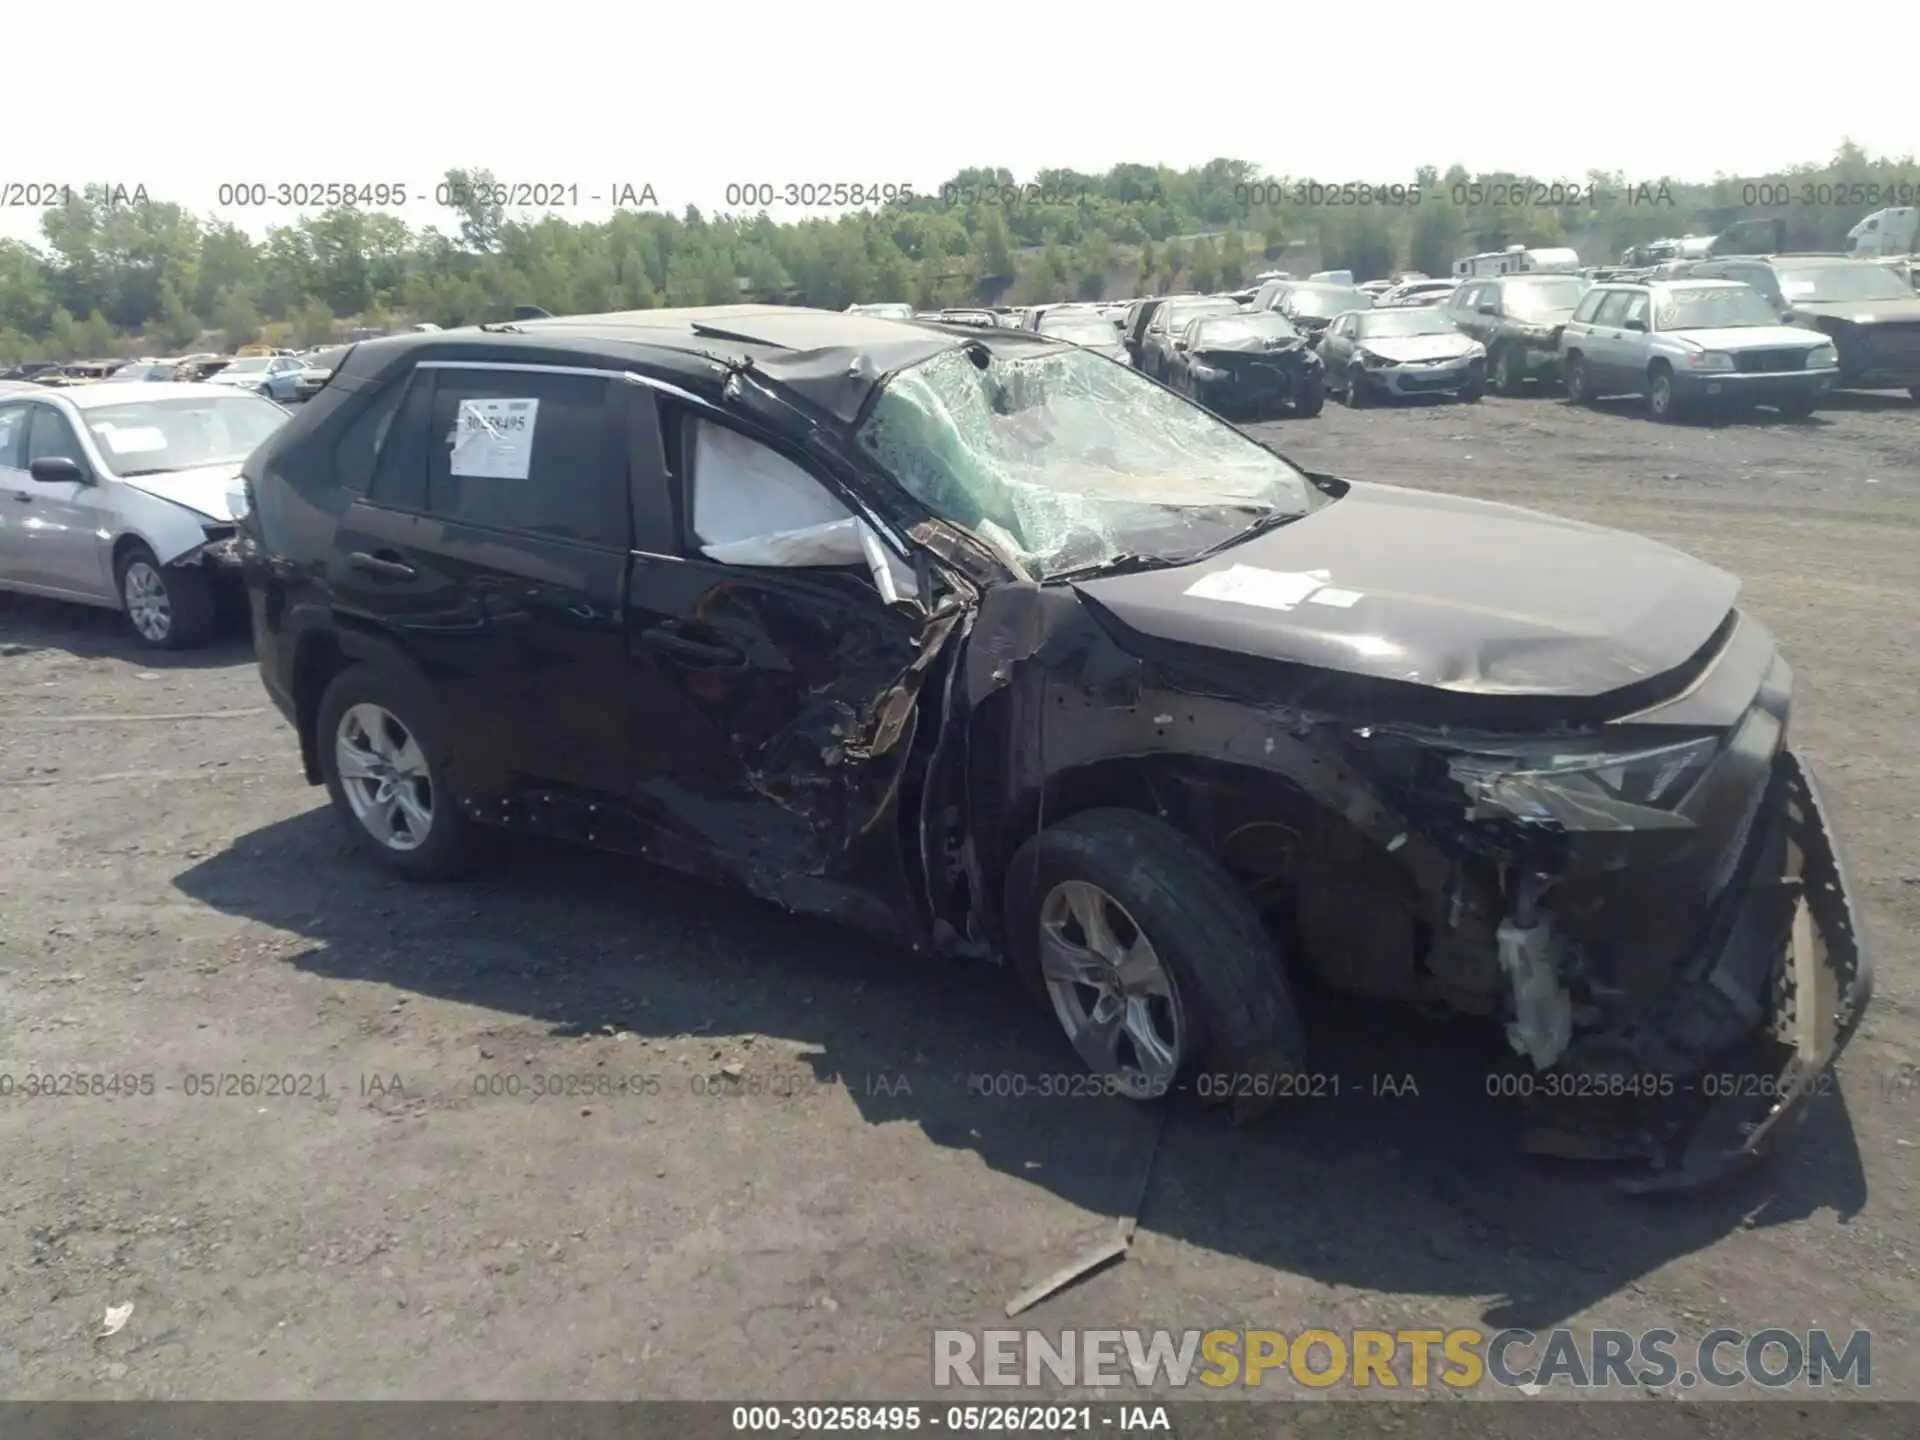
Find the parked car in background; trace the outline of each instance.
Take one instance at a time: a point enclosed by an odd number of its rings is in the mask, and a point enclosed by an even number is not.
[[[1375,308],[1387,308],[1407,306],[1431,306],[1441,304],[1460,282],[1449,279],[1436,280],[1423,277],[1398,283],[1374,299]]]
[[[1304,283],[1289,288],[1274,308],[1302,331],[1316,335],[1328,325],[1334,317],[1348,311],[1364,311],[1373,307],[1372,297],[1357,288],[1326,284]]]
[[[902,302],[878,302],[867,304],[854,304],[847,307],[846,313],[861,314],[890,319],[909,320],[914,318],[915,310],[912,305]]]
[[[914,317],[917,321],[982,328],[1002,328],[1001,317],[988,309],[955,307],[931,312],[919,312]]]
[[[1338,286],[1349,288],[1356,288],[1356,282],[1352,271],[1347,268],[1315,272],[1309,275],[1308,283]]]
[[[182,358],[177,365],[177,379],[183,382],[195,382],[206,381],[232,363],[234,357],[213,355],[195,355]]]
[[[297,395],[301,372],[307,368],[298,357],[287,355],[269,356],[242,356],[233,360],[209,378],[208,383],[248,389],[280,403],[292,403]]]
[[[1329,388],[1339,392],[1349,407],[1361,407],[1374,397],[1451,394],[1464,401],[1478,401],[1486,388],[1486,350],[1431,307],[1397,307],[1343,313],[1321,333],[1318,349],[1325,366]]]
[[[1325,394],[1323,365],[1308,341],[1288,320],[1274,312],[1246,312],[1203,316],[1191,321],[1176,342],[1165,382],[1222,416],[1250,418],[1285,410],[1305,419],[1320,414]]]
[[[1052,313],[1042,320],[1037,333],[1076,344],[1124,364],[1132,364],[1119,330],[1097,310]]]
[[[1360,283],[1357,287],[1377,300],[1395,287],[1395,282],[1388,279],[1376,279]]]
[[[1123,344],[1136,367],[1141,366],[1144,357],[1146,333],[1159,309],[1173,297],[1163,296],[1140,297],[1130,302],[1121,326]],[[1183,298],[1200,298],[1190,295]]]
[[[1741,281],[1759,292],[1786,323],[1816,331],[1832,340],[1839,358],[1839,388],[1903,388],[1920,401],[1920,299],[1898,270],[1874,260],[1821,256],[1778,255],[1765,257],[1728,257],[1692,263],[1686,270],[1687,276]]]
[[[107,378],[127,362],[120,360],[90,360],[70,362],[50,371],[43,372],[35,378],[34,383],[53,388],[66,388],[97,383]]]
[[[43,375],[57,372],[60,368],[60,361],[31,361],[18,364],[0,373],[0,381],[33,381]]]
[[[1241,313],[1241,308],[1235,301],[1211,297],[1173,297],[1154,311],[1147,327],[1138,362],[1139,367],[1152,378],[1165,381],[1174,351],[1174,342],[1192,321],[1202,316]]]
[[[1528,382],[1556,383],[1558,376],[1558,334],[1591,284],[1579,275],[1511,274],[1463,282],[1443,303],[1440,313],[1486,348],[1490,387],[1498,394],[1512,396],[1523,393]]]
[[[237,582],[231,490],[245,456],[287,420],[288,412],[256,395],[207,386],[159,382],[135,386],[91,385],[50,393],[34,385],[0,384],[0,589],[122,610],[139,640],[159,648],[187,648],[211,636],[219,590]]]
[[[1757,405],[1773,407],[1792,418],[1811,416],[1839,373],[1836,347],[1821,334],[1785,324],[1764,297],[1743,282],[1692,279],[1641,284],[1605,284],[1594,287],[1582,299],[1561,333],[1562,367],[1569,402],[1585,405],[1610,394],[1644,395],[1651,418],[1667,423],[1691,408],[1730,409]]]
[[[331,378],[340,361],[352,346],[340,346],[315,350],[304,358],[304,366],[297,372],[291,399],[304,402],[312,398]]]
[[[1274,275],[1260,283],[1247,307],[1254,310],[1276,310],[1279,302],[1289,290],[1302,283],[1289,275]]]
[[[181,379],[177,362],[166,360],[143,360],[121,366],[105,378],[105,382],[173,382]]]
[[[1817,1100],[1871,999],[1872,963],[1819,789],[1788,738],[1794,676],[1723,571],[1641,537],[1454,495],[1306,473],[1183,397],[1073,347],[1002,329],[967,335],[794,307],[740,307],[527,321],[513,334],[470,329],[358,346],[332,383],[248,458],[240,524],[261,680],[353,844],[390,875],[419,879],[457,874],[487,824],[635,854],[891,938],[897,952],[1005,962],[1109,1094],[1168,1099],[1197,1074],[1299,1077],[1312,1063],[1299,985],[1485,1018],[1541,1076],[1515,1119],[1524,1142],[1642,1162],[1646,1184],[1695,1188],[1758,1156],[1797,1118],[1845,1116]],[[1235,1103],[1242,1117],[1281,1101],[1277,1082]]]

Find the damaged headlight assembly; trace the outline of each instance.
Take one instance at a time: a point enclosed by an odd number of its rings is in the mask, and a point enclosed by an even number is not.
[[[1469,819],[1502,818],[1541,824],[1563,823],[1577,814],[1590,829],[1595,819],[1612,814],[1622,829],[1644,828],[1661,823],[1652,817],[1667,813],[1673,826],[1687,823],[1673,812],[1714,762],[1725,737],[1715,734],[1638,750],[1573,750],[1558,742],[1549,742],[1458,754],[1448,760],[1448,773],[1466,792],[1472,804]]]

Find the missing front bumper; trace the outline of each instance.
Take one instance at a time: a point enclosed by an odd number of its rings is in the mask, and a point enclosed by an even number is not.
[[[1651,1097],[1644,1082],[1626,1100],[1594,1099],[1612,1093],[1604,1086],[1560,1086],[1578,1099],[1542,1099],[1530,1112],[1520,1145],[1529,1153],[1564,1158],[1640,1161],[1645,1170],[1616,1180],[1632,1194],[1697,1189],[1716,1183],[1766,1155],[1803,1122],[1816,1095],[1831,1087],[1833,1064],[1856,1030],[1872,992],[1872,966],[1817,785],[1804,763],[1789,750],[1777,758],[1762,825],[1752,842],[1768,874],[1748,876],[1743,900],[1722,937],[1718,964],[1676,993],[1663,1040],[1672,1054],[1689,1056],[1684,1064],[1661,1065]],[[1767,946],[1768,995],[1743,995],[1726,978],[1747,969],[1735,947]],[[1743,1007],[1762,1009],[1760,1020],[1734,1042],[1699,1051],[1699,1036],[1719,1033],[1725,1023],[1705,1014],[1716,1009],[1728,1016]],[[1637,1066],[1641,1083],[1648,1078],[1644,1066],[1624,1055],[1616,1073]]]

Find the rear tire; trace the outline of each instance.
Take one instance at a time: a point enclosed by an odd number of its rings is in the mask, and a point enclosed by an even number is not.
[[[1028,989],[1044,999],[1089,1070],[1113,1079],[1120,1093],[1139,1099],[1157,1099],[1202,1065],[1214,1071],[1283,1074],[1298,1070],[1306,1052],[1300,1022],[1274,942],[1248,900],[1226,871],[1177,830],[1154,817],[1131,810],[1100,809],[1076,814],[1026,841],[1007,868],[1005,914],[1012,964]],[[1127,967],[1104,967],[1102,948],[1126,953]],[[1105,924],[1088,927],[1078,917],[1096,913]],[[1228,1087],[1205,1086],[1202,1098],[1225,1092]],[[1136,1032],[1150,1034],[1149,1044],[1134,1043]]]
[[[1510,398],[1522,395],[1525,390],[1525,370],[1515,346],[1509,344],[1497,348],[1492,361],[1492,385],[1497,394]]]
[[[1325,385],[1323,375],[1316,373],[1304,381],[1293,402],[1293,411],[1299,418],[1312,418],[1321,414],[1325,401]]]
[[[148,546],[139,542],[129,545],[115,566],[119,605],[138,641],[154,649],[179,650],[201,647],[210,639],[216,625],[212,589],[204,572],[197,566],[162,566]]]
[[[444,781],[449,769],[449,746],[432,703],[418,684],[395,679],[366,665],[354,665],[335,676],[320,700],[316,725],[316,744],[323,778],[337,816],[360,848],[391,873],[413,880],[447,880],[463,872],[469,860],[471,827]],[[354,758],[344,774],[347,752]]]

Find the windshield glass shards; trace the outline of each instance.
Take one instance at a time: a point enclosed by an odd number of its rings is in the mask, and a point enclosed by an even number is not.
[[[1232,427],[1132,371],[1077,348],[1010,360],[962,350],[947,351],[899,373],[878,395],[857,439],[892,479],[936,513],[970,529],[1037,578],[1111,564],[1129,556],[1176,564],[1275,516],[1304,514],[1310,507],[1311,486],[1300,472]]]

